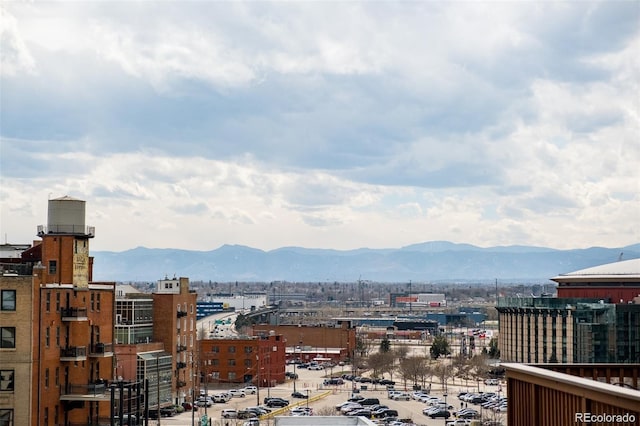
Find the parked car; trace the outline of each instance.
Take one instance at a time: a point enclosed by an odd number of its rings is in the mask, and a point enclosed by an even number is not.
[[[271,398],[264,402],[267,407],[285,407],[289,405],[289,401],[285,400],[281,398]]]
[[[359,408],[345,413],[347,416],[362,417],[370,418],[372,413],[370,409],[366,408]]]
[[[398,417],[398,411],[393,409],[385,408],[381,408],[372,412],[372,417],[375,418],[381,418]]]
[[[246,395],[243,389],[232,389],[228,391],[232,396],[233,397],[243,397],[243,399]]]
[[[225,403],[229,401],[231,396],[226,393],[220,393],[212,396],[213,402],[218,403]]]
[[[448,426],[467,426],[471,425],[471,420],[467,419],[458,419],[451,421],[447,421],[445,425]]]
[[[256,386],[245,386],[243,390],[245,393],[246,394],[256,394],[258,390]]]
[[[324,367],[321,365],[310,365],[308,368],[308,370],[324,370]]]
[[[255,413],[249,410],[243,409],[245,410],[241,410],[237,411],[237,417],[235,418],[242,419],[248,419],[256,417]]]
[[[451,414],[448,410],[444,409],[438,407],[438,411],[432,412],[428,415],[429,417],[434,418],[443,418],[448,419],[451,415]]]
[[[160,413],[161,416],[164,417],[172,417],[176,415],[177,413],[177,411],[175,407],[173,406],[169,406],[171,407],[167,407],[161,408]]]
[[[197,402],[196,400],[196,405],[200,407],[205,407],[203,406],[210,407],[212,406],[214,402],[212,398],[210,397],[203,396],[203,397],[198,398]]]
[[[291,394],[292,399],[293,398],[299,398],[306,399],[308,398],[308,394],[305,394],[301,392],[297,391],[296,391]]]
[[[221,413],[221,417],[227,419],[234,418],[238,418],[238,412],[234,409],[223,409]]]
[[[408,401],[411,399],[411,395],[408,393],[403,392],[393,395],[392,399],[395,400],[399,401],[401,400]]]
[[[485,382],[486,385],[491,385],[496,386],[500,384],[500,381],[497,379],[486,379]]]

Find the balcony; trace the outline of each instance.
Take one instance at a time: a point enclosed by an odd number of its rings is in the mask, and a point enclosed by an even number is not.
[[[65,385],[61,391],[60,400],[65,401],[110,401],[110,392],[108,392],[108,387],[106,381],[99,382],[90,382],[86,384],[74,384],[70,383]]]
[[[85,361],[87,358],[87,353],[86,346],[71,346],[60,349],[60,361]]]
[[[99,342],[90,346],[89,353],[90,357],[113,357],[113,343],[103,343]]]
[[[87,312],[87,308],[62,308],[61,311],[62,321],[88,321]]]
[[[182,352],[187,350],[187,347],[183,345],[177,345],[177,352]]]
[[[180,318],[185,317],[189,314],[185,311],[177,311],[177,318]]]
[[[177,362],[176,364],[176,368],[179,369],[185,369],[187,366],[187,364],[183,362]]]

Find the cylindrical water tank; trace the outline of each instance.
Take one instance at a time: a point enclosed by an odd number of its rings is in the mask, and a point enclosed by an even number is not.
[[[48,200],[48,223],[47,225],[49,233],[78,233],[80,234],[85,232],[85,201],[67,196],[55,199]]]

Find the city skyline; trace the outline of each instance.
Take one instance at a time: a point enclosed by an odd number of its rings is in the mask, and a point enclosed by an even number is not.
[[[28,243],[36,238],[36,225],[46,224],[46,200],[67,195],[87,201],[87,224],[97,227],[93,251],[120,251],[137,247],[211,250],[230,243],[266,250],[290,246],[344,250],[360,248],[393,248],[437,240],[485,246],[527,245],[563,249],[628,246],[640,241],[638,221],[640,214],[640,125],[639,9],[634,2],[585,2],[573,3],[418,3],[149,2],[145,3],[7,3],[2,7],[2,46],[0,148],[0,232],[4,243]]]

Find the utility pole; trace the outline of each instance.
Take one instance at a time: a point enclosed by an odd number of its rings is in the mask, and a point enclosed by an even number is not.
[[[162,353],[158,353],[156,357],[156,375],[157,381],[156,385],[157,397],[157,425],[159,426],[161,425],[160,400],[160,383],[159,366],[159,362],[160,354]]]
[[[196,403],[195,394],[196,396],[195,390],[195,386],[197,375],[197,371],[195,368],[195,359],[193,351],[191,353],[191,369],[192,381],[191,379],[192,387],[191,391],[192,393],[192,407],[191,405],[192,423],[191,421],[192,426],[195,426],[195,409]],[[205,403],[206,405],[206,398]]]

